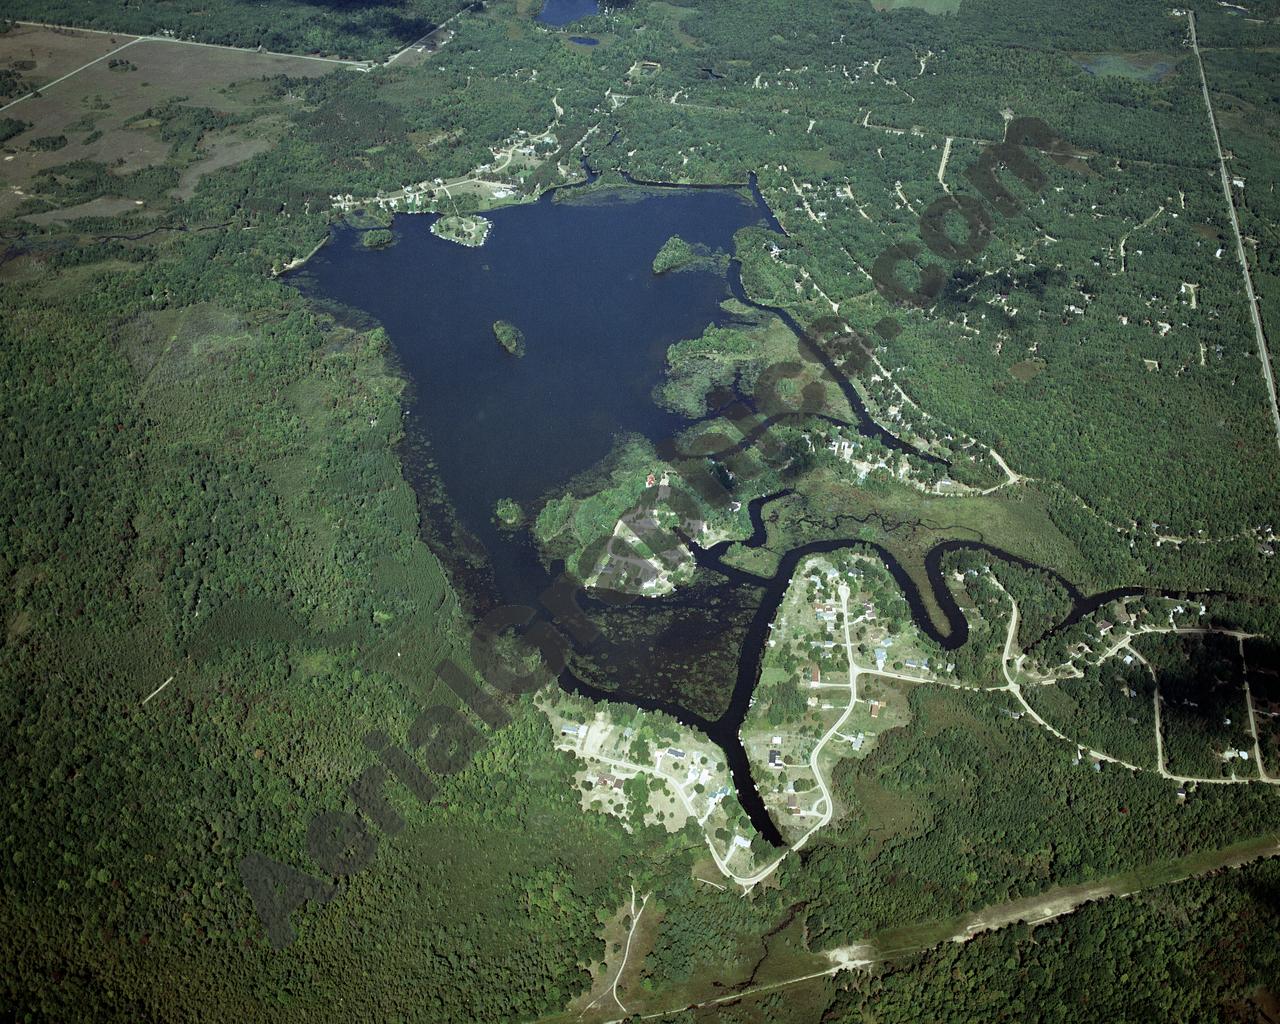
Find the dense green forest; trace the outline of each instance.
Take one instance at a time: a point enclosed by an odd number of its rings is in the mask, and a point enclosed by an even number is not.
[[[825,1007],[820,1019],[833,1022],[872,1021],[888,1024],[927,1019],[954,1024],[1008,1020],[1073,1021],[1084,1018],[1136,1024],[1149,1020],[1262,1021],[1274,1015],[1280,971],[1274,944],[1268,941],[1280,875],[1275,863],[1147,892],[1132,899],[1093,904],[1050,924],[1032,928],[1021,925],[978,937],[963,945],[948,944],[921,956],[873,970],[868,976],[853,975]],[[716,1017],[727,1022],[760,1020],[746,1009]]]
[[[750,298],[781,307],[819,339],[857,329],[876,358],[846,365],[867,405],[893,430],[922,438],[983,496],[925,494],[945,470],[915,457],[865,480],[806,441],[852,420],[843,397],[778,428],[783,458],[740,484],[744,499],[786,485],[797,493],[769,508],[766,545],[728,556],[762,573],[790,546],[838,534],[888,546],[918,581],[924,552],[939,539],[987,540],[1092,587],[1133,585],[1213,592],[1213,622],[1276,635],[1275,496],[1280,468],[1185,22],[1153,0],[1121,5],[966,0],[955,14],[769,0],[629,4],[585,23],[601,43],[584,48],[532,20],[534,5],[503,1],[458,17],[455,39],[414,66],[249,80],[143,101],[128,165],[61,153],[94,138],[102,97],[78,93],[76,76],[47,91],[77,111],[54,131],[26,103],[0,116],[5,189],[0,208],[0,718],[7,824],[0,836],[0,1009],[28,1020],[537,1020],[559,1013],[616,969],[619,921],[634,887],[653,902],[623,997],[657,1011],[750,985],[773,956],[802,974],[827,947],[1252,839],[1276,830],[1275,786],[1202,785],[1182,804],[1168,779],[1072,763],[1072,749],[1026,721],[1007,694],[913,688],[910,723],[835,773],[833,824],[745,900],[714,870],[698,837],[581,812],[566,756],[528,703],[503,702],[505,719],[458,710],[478,742],[465,764],[428,764],[434,795],[422,801],[389,768],[427,706],[460,709],[474,673],[470,614],[429,545],[402,465],[405,386],[384,330],[308,300],[278,274],[321,243],[339,217],[330,198],[468,175],[515,133],[559,125],[553,154],[519,186],[531,195],[587,161],[646,181],[757,184],[785,232],[744,231],[734,253]],[[773,993],[698,1020],[1256,1019],[1276,1009],[1274,863],[1092,906],[1031,934],[1018,927],[818,985],[819,997]],[[443,4],[23,3],[4,14],[257,48],[383,60],[456,10]],[[1247,20],[1196,0],[1202,49],[1232,166],[1266,324],[1279,322],[1274,4]],[[1162,682],[1166,755],[1175,771],[1225,778],[1222,750],[1243,748],[1241,682],[1280,708],[1269,646],[1150,638],[1134,642]],[[921,236],[920,213],[946,194],[987,202],[979,154],[1005,137],[1006,112],[1041,119],[1063,143],[1032,154],[1034,189],[1005,174],[1018,208],[998,208],[981,254],[920,257],[945,269],[943,292],[926,308],[895,304],[870,279],[881,252]],[[1011,593],[1023,610],[1018,643],[1058,658],[1087,625],[1055,633],[1067,605],[1056,578],[982,557],[994,573],[956,587],[971,635],[949,658],[966,686],[996,685]],[[766,363],[801,356],[781,320],[740,305],[733,323],[671,344],[662,402],[693,420],[709,415],[716,388],[753,390]],[[1152,674],[1114,660],[1030,701],[1041,715],[1117,756],[1151,764]],[[655,448],[630,437],[578,481],[554,481],[534,525],[544,556],[574,559],[634,504]],[[241,872],[245,858],[268,857],[309,895],[288,913],[294,944],[276,950]],[[709,527],[730,540],[750,533],[745,509],[706,509]],[[348,815],[358,840],[340,850],[313,824],[319,814]],[[884,613],[905,624],[906,600],[877,572]],[[1259,735],[1274,776],[1280,730],[1268,717]],[[29,87],[17,66],[0,69],[7,98]],[[988,447],[1028,480],[1007,487]],[[778,717],[805,695],[777,686]],[[727,669],[700,682],[714,694],[732,684]],[[446,658],[462,667],[448,687],[436,675]]]

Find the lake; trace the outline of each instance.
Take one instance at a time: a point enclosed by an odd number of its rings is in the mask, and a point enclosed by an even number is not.
[[[600,12],[599,0],[544,0],[543,6],[536,18],[537,21],[554,26],[562,26],[585,17],[593,16]]]
[[[729,189],[626,190],[583,195],[584,201],[541,201],[494,211],[488,241],[469,249],[431,234],[429,215],[399,216],[394,223],[396,245],[374,252],[360,245],[360,232],[344,229],[294,277],[309,292],[371,314],[386,328],[403,368],[418,390],[409,408],[409,434],[430,439],[431,456],[460,524],[486,551],[501,599],[527,602],[533,589],[545,584],[523,538],[513,538],[493,522],[494,504],[511,497],[527,508],[606,456],[619,433],[640,433],[656,441],[677,432],[683,421],[654,403],[652,390],[662,379],[668,346],[727,319],[719,304],[731,295],[724,276],[697,270],[654,276],[652,258],[671,235],[731,252],[734,232],[762,221],[763,213],[745,193]],[[517,358],[504,351],[492,333],[498,319],[512,322],[525,336],[526,355]]]

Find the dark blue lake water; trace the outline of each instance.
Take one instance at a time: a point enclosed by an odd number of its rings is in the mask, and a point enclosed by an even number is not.
[[[526,507],[608,455],[616,434],[635,432],[656,440],[676,433],[683,421],[657,406],[651,394],[662,378],[667,347],[726,319],[719,304],[731,295],[725,278],[709,272],[652,273],[652,258],[671,235],[730,251],[735,230],[761,221],[761,211],[745,194],[730,190],[668,190],[646,193],[633,189],[580,202],[549,200],[493,212],[493,228],[483,247],[467,248],[430,234],[430,216],[400,216],[395,222],[396,245],[382,250],[367,250],[356,231],[342,231],[297,275],[306,290],[371,314],[386,327],[404,369],[416,385],[410,431],[429,438],[438,473],[462,525],[483,545],[505,599],[526,599],[530,567],[526,551],[492,521],[495,502],[512,497]],[[507,319],[525,334],[526,355],[512,357],[496,342],[491,325]]]
[[[600,9],[598,0],[544,0],[543,7],[535,19],[546,24],[557,26],[562,26],[582,18],[598,14]]]

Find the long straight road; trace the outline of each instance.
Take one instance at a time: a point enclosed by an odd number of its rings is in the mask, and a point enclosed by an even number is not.
[[[1195,15],[1193,11],[1188,11],[1190,38],[1200,75],[1202,91],[1218,161],[1221,182],[1235,238],[1237,255],[1243,275],[1251,316],[1254,326],[1259,357],[1270,403],[1278,451],[1280,448],[1280,411],[1269,352],[1237,216],[1232,190],[1231,178],[1227,171],[1218,128],[1197,37]]]

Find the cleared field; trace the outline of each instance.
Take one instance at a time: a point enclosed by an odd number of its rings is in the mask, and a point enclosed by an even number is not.
[[[1103,53],[1073,55],[1072,59],[1091,74],[1098,76],[1115,76],[1143,81],[1159,82],[1172,73],[1181,55],[1158,52],[1130,53]]]
[[[0,69],[18,72],[27,88],[23,92],[42,87],[90,62],[101,58],[115,49],[131,42],[138,37],[126,33],[109,34],[66,29],[49,29],[23,25],[17,25],[0,36]],[[23,93],[19,92],[5,98],[0,106],[12,103]]]
[[[119,196],[104,196],[75,205],[25,216],[21,219],[42,226],[65,222],[78,217],[115,217],[132,211],[142,205],[141,201]]]
[[[232,131],[206,140],[202,140],[198,148],[201,157],[183,169],[178,187],[170,194],[177,198],[191,198],[201,177],[223,168],[234,166],[268,149],[271,143],[264,130],[271,126],[260,123],[254,126],[262,133],[254,136]]]
[[[23,76],[43,86],[39,94],[12,104],[4,114],[31,125],[5,143],[0,161],[0,214],[10,214],[27,198],[26,187],[39,172],[78,160],[99,162],[120,175],[165,163],[174,146],[160,136],[158,121],[142,115],[168,102],[207,108],[231,115],[251,115],[267,93],[261,79],[273,75],[318,76],[338,69],[340,65],[302,57],[243,51],[166,40],[22,27],[0,36],[0,67],[11,67],[38,58],[40,65]],[[200,175],[244,160],[267,147],[273,123],[240,124],[234,131],[211,134],[202,145],[200,157],[186,169],[175,196],[190,196]],[[76,72],[55,85],[58,73]]]

